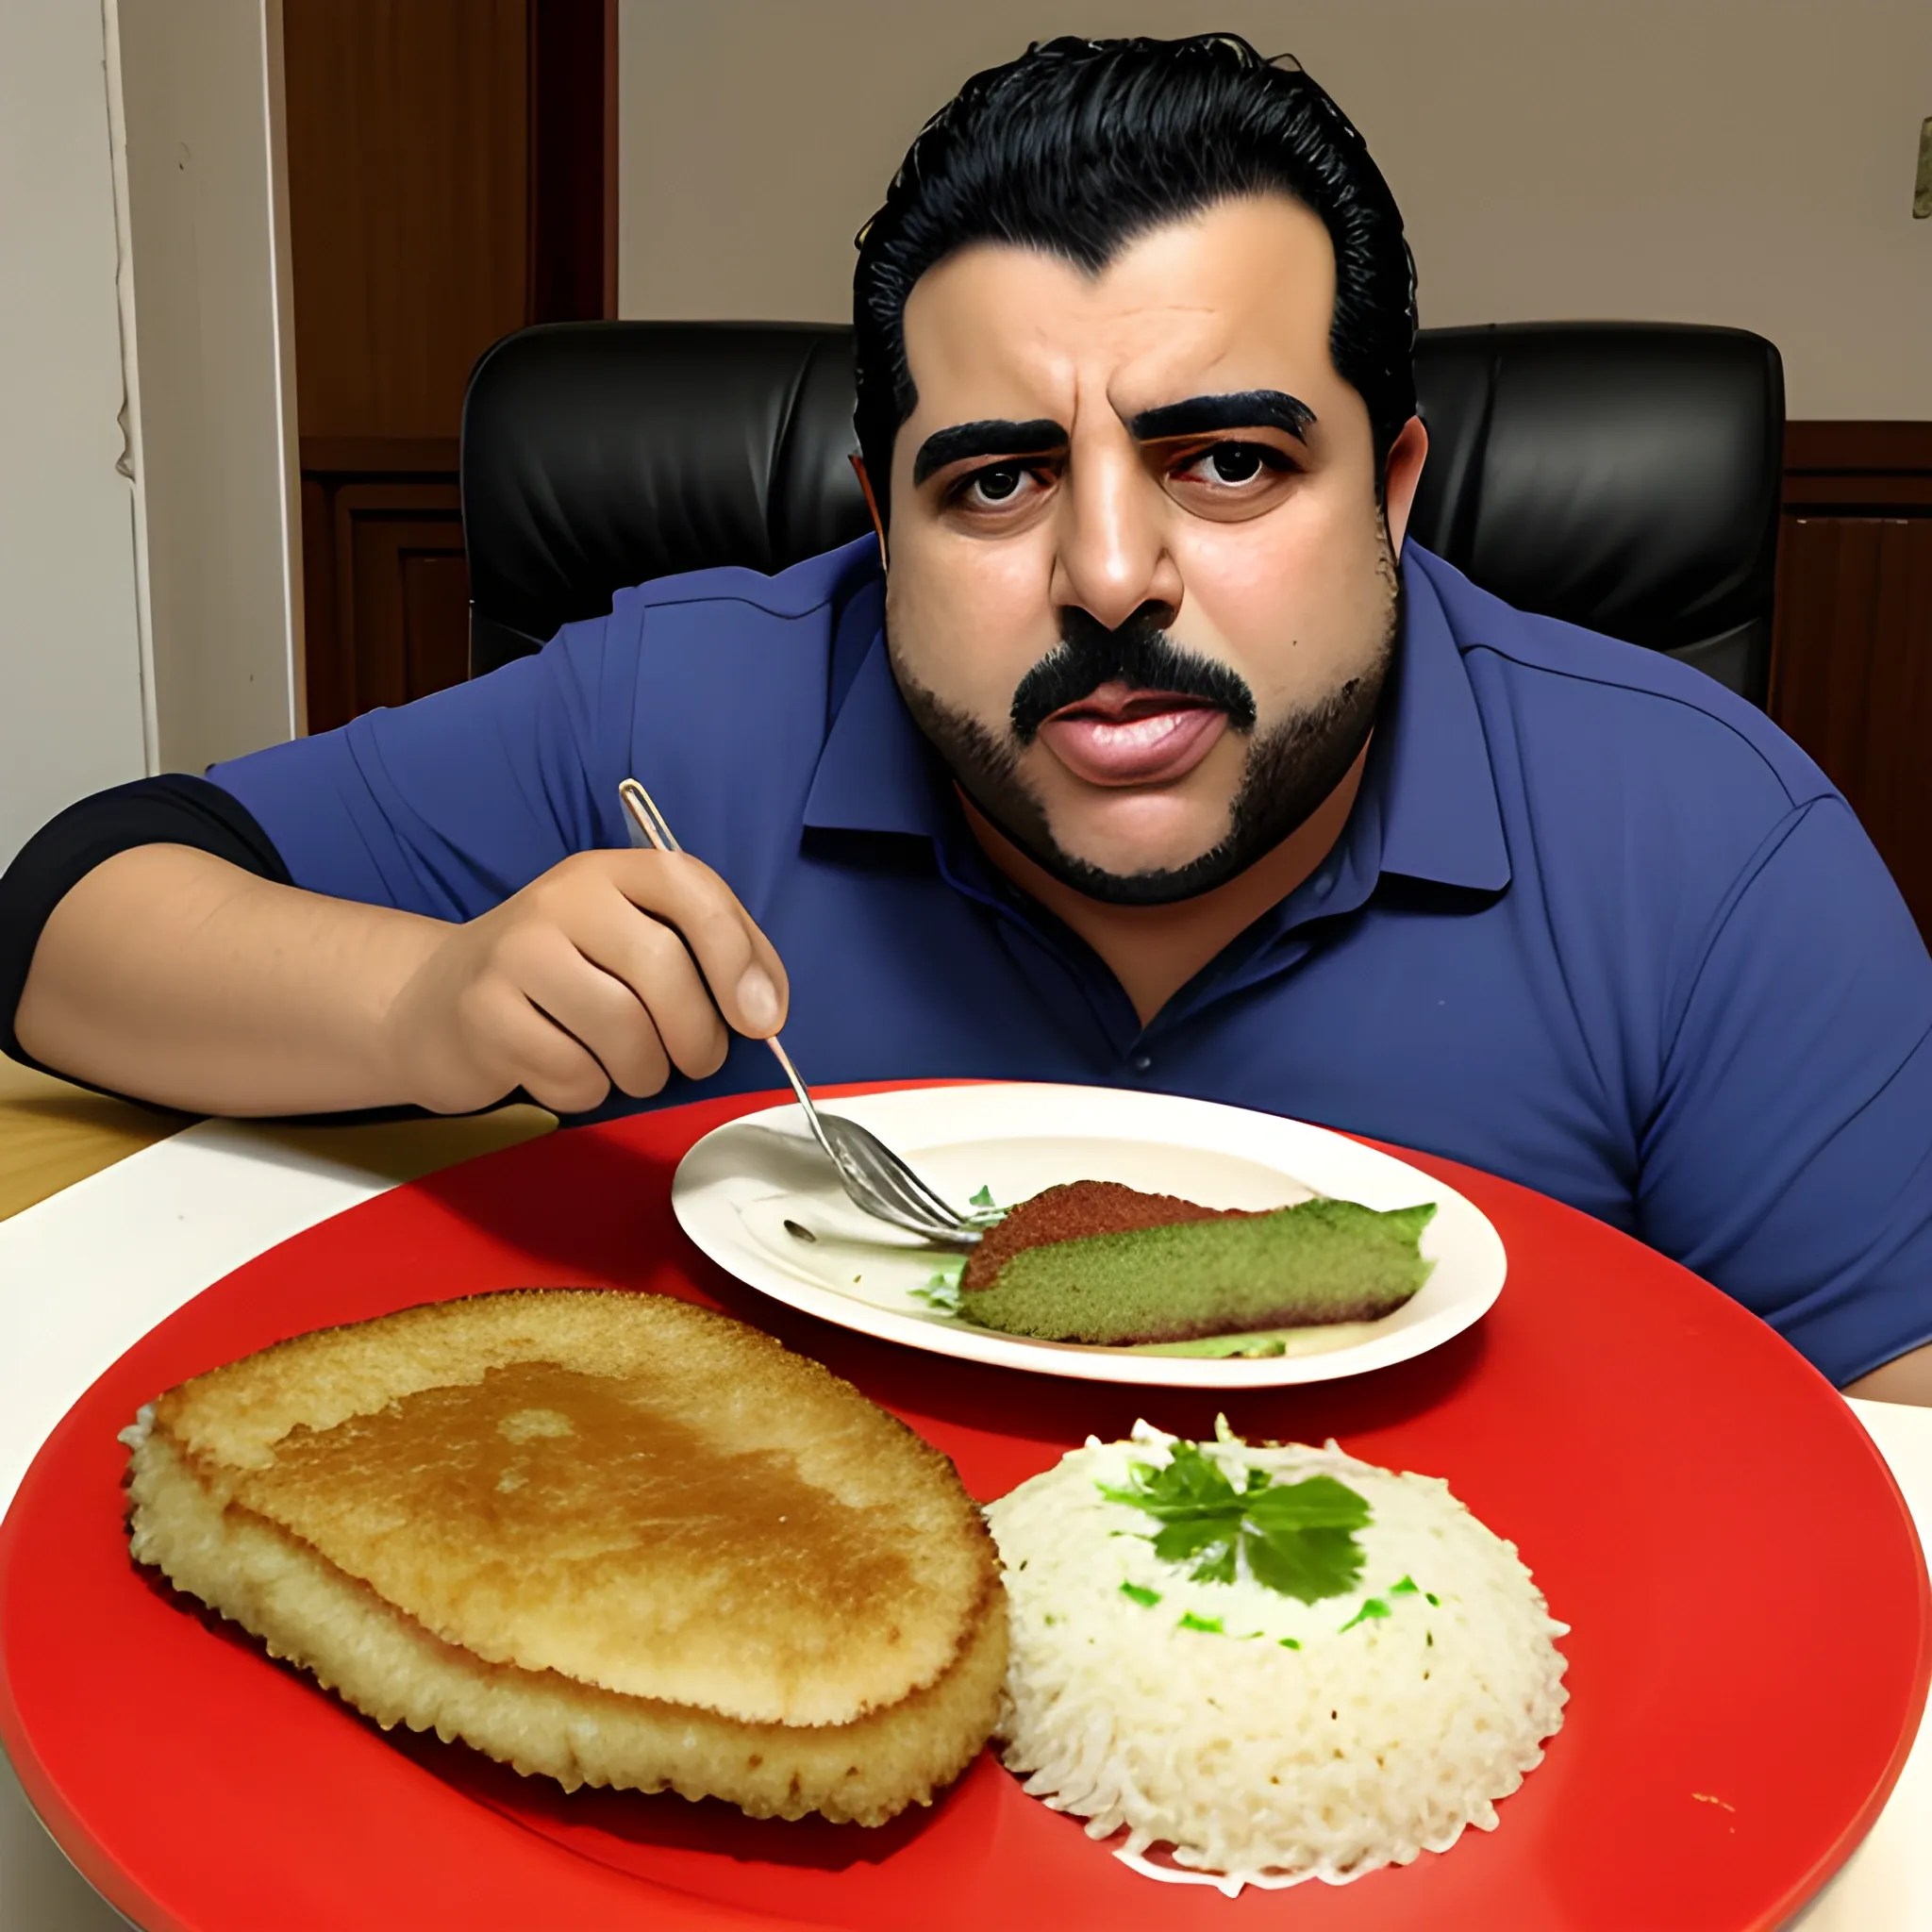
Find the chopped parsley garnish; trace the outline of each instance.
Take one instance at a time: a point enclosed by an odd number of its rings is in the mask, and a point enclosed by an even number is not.
[[[961,1291],[960,1283],[966,1257],[958,1257],[950,1259],[936,1268],[924,1287],[913,1287],[908,1292],[943,1315],[959,1314]]]
[[[961,1314],[961,1280],[967,1258],[961,1254],[941,1261],[923,1287],[911,1287],[907,1292],[942,1315],[957,1317]],[[1007,1210],[995,1206],[989,1187],[983,1185],[970,1199],[965,1220],[973,1228],[987,1229],[1005,1218]]]
[[[1388,1594],[1392,1597],[1418,1593],[1418,1587],[1409,1576],[1406,1575],[1389,1590]]]
[[[1265,1471],[1249,1470],[1241,1491],[1196,1443],[1175,1442],[1166,1465],[1131,1464],[1129,1487],[1098,1486],[1106,1499],[1144,1510],[1162,1525],[1151,1540],[1157,1557],[1167,1562],[1192,1565],[1188,1574],[1198,1583],[1233,1583],[1241,1566],[1256,1582],[1306,1603],[1349,1593],[1358,1583],[1364,1558],[1354,1534],[1372,1520],[1367,1501],[1332,1477],[1320,1474],[1293,1484],[1276,1484]]]
[[[1179,1621],[1178,1628],[1212,1634],[1224,1634],[1222,1620],[1217,1618],[1201,1618],[1191,1611],[1187,1611]]]
[[[1161,1601],[1161,1593],[1130,1581],[1123,1581],[1119,1588],[1122,1593],[1142,1607],[1153,1607]]]
[[[985,1229],[996,1224],[1004,1219],[1008,1210],[995,1204],[990,1187],[983,1185],[969,1199],[966,1220],[974,1227]]]
[[[1344,1632],[1364,1622],[1390,1618],[1391,1613],[1387,1603],[1377,1598],[1371,1597],[1365,1599],[1356,1616],[1339,1628]]]

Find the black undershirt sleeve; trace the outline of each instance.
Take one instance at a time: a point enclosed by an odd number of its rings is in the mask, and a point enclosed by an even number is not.
[[[40,935],[59,901],[86,874],[122,851],[151,843],[178,844],[206,852],[256,875],[285,885],[292,883],[286,865],[259,824],[235,798],[203,777],[168,773],[92,795],[63,811],[31,838],[0,878],[0,1053],[29,1066],[40,1066],[20,1045],[13,1025]]]

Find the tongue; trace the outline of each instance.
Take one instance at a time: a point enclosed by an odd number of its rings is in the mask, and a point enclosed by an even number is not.
[[[1092,784],[1118,787],[1171,782],[1184,775],[1204,758],[1228,725],[1224,712],[1176,694],[1108,689],[1054,715],[1041,726],[1040,737],[1073,774]]]

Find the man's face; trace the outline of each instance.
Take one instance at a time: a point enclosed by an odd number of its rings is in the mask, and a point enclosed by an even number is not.
[[[917,282],[905,311],[906,348],[919,403],[894,442],[886,624],[894,668],[912,712],[987,817],[1047,870],[1095,897],[1129,903],[1171,902],[1222,883],[1284,839],[1341,780],[1367,740],[1394,638],[1398,587],[1364,404],[1329,359],[1335,257],[1321,220],[1284,196],[1247,197],[1147,233],[1096,277],[1045,252],[979,243],[950,256]],[[1390,515],[1398,540],[1422,447],[1413,425],[1391,464]]]

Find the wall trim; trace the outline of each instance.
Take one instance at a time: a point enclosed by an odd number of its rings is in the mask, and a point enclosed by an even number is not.
[[[130,484],[130,532],[133,559],[138,677],[140,682],[144,769],[149,776],[160,771],[158,714],[153,641],[147,508],[142,444],[131,215],[119,22],[119,0],[102,0],[104,67],[116,247],[115,288],[119,322],[123,394],[119,422],[125,447],[115,466]]]
[[[1932,473],[1932,421],[1797,419],[1787,423],[1783,466],[1787,474],[1874,473]]]

